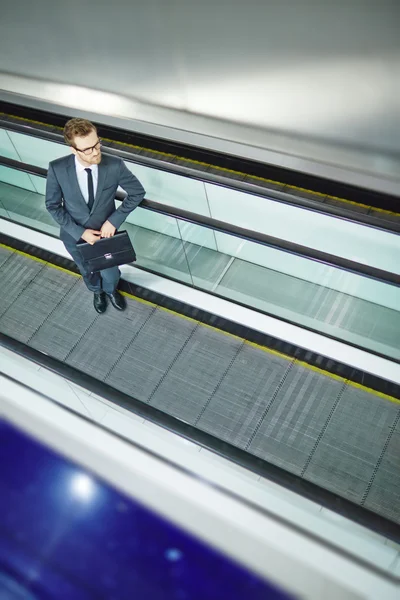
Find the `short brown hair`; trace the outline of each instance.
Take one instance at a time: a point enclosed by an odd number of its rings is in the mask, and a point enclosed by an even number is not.
[[[70,146],[74,146],[74,138],[78,136],[79,137],[85,137],[90,134],[93,130],[97,131],[96,127],[89,121],[85,119],[77,118],[70,119],[65,125],[63,133],[65,142]]]

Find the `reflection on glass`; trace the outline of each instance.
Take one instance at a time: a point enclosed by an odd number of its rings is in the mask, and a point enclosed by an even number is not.
[[[90,502],[93,498],[95,494],[95,483],[93,479],[86,474],[82,473],[78,473],[73,475],[71,482],[71,491],[73,496],[78,499],[86,502]]]
[[[37,600],[37,596],[34,595],[19,582],[15,579],[9,574],[3,571],[0,571],[0,600]]]
[[[400,272],[398,257],[400,250],[400,237],[394,233],[390,233],[318,212],[279,202],[263,197],[209,183],[205,183],[212,218],[254,231],[259,232],[338,256],[351,259],[358,262],[393,272]]]
[[[130,222],[126,221],[121,228],[127,231],[137,254],[137,261],[136,265],[174,279],[193,285],[193,281],[183,242],[180,235],[177,219],[148,211],[139,207],[131,215]]]
[[[59,227],[46,210],[44,197],[45,185],[45,179],[6,167],[0,166],[0,216],[46,233],[57,236],[59,231]]]

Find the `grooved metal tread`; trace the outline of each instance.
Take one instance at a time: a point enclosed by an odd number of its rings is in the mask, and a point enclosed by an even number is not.
[[[99,315],[93,310],[92,297],[79,277],[17,252],[0,246],[0,331],[9,336],[84,372],[143,402],[151,405],[197,428],[371,510],[400,524],[400,405],[341,379],[304,366],[294,359],[277,354],[230,335],[146,302],[128,298],[126,311],[121,313],[110,307],[105,314]]]

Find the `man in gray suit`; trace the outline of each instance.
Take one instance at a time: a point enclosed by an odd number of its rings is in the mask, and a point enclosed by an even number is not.
[[[115,308],[122,311],[125,307],[124,297],[117,291],[120,272],[117,266],[92,274],[77,249],[77,242],[84,240],[92,245],[102,237],[112,237],[130,213],[144,199],[145,191],[139,181],[128,169],[120,158],[101,155],[101,144],[95,126],[87,120],[75,118],[68,121],[64,128],[64,139],[71,148],[73,154],[50,162],[48,172],[46,190],[46,208],[60,226],[60,237],[79,269],[87,287],[94,295],[94,309],[101,314],[106,311],[108,297]],[[119,208],[115,209],[115,195],[119,185],[128,194]]]

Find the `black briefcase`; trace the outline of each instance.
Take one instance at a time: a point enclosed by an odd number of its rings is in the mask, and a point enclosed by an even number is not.
[[[111,238],[102,238],[92,245],[86,242],[81,242],[76,245],[83,259],[88,266],[91,272],[97,272],[104,269],[129,263],[136,261],[136,255],[128,234],[126,231],[116,232]]]

